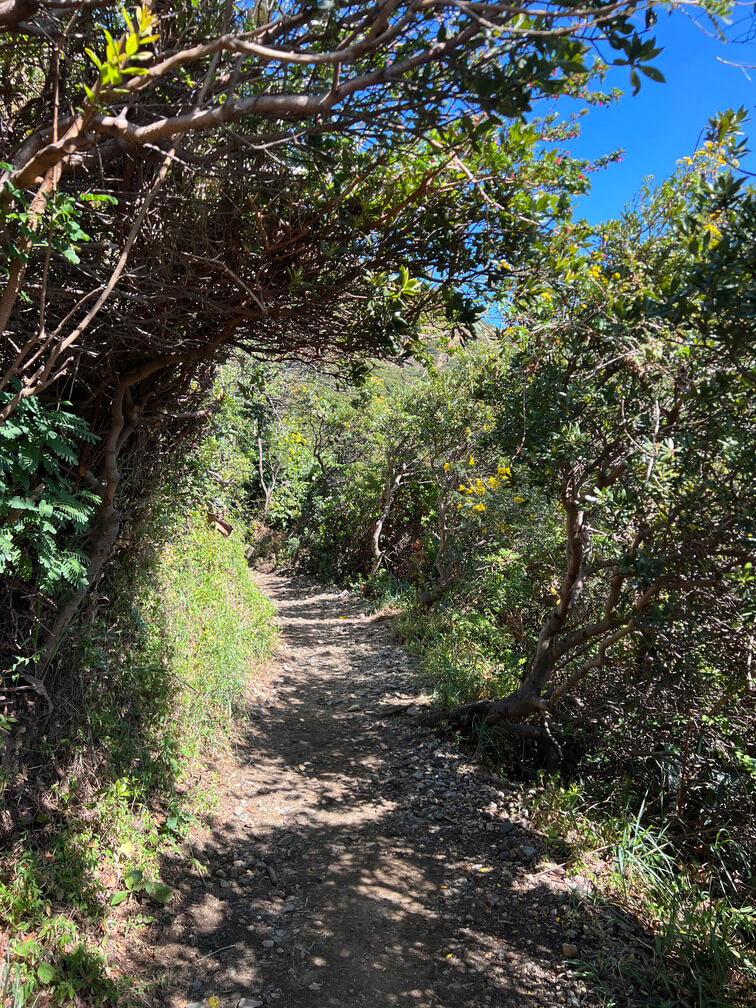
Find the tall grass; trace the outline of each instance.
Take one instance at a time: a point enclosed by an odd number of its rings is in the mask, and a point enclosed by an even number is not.
[[[248,676],[270,649],[275,639],[272,605],[253,584],[244,554],[244,544],[238,533],[226,539],[195,514],[185,531],[167,539],[157,550],[154,563],[141,581],[138,608],[150,631],[146,657],[161,664],[175,681],[177,708],[187,752],[197,752],[207,742],[223,743],[230,722],[243,703]]]
[[[226,540],[197,512],[177,525],[158,512],[140,531],[140,553],[119,566],[101,593],[107,600],[79,622],[69,696],[76,699],[77,719],[69,722],[66,736],[48,740],[45,755],[66,771],[63,782],[51,788],[45,803],[56,808],[56,815],[21,834],[17,845],[0,863],[0,919],[11,936],[8,958],[0,968],[1,999],[17,1008],[29,1008],[36,1003],[93,1005],[139,1002],[139,980],[120,973],[108,954],[112,945],[151,921],[155,906],[171,898],[170,890],[159,878],[164,855],[181,853],[182,836],[209,799],[195,784],[194,768],[205,752],[231,746],[236,716],[242,713],[247,682],[275,641],[271,605],[252,583],[239,530]]]
[[[664,1008],[733,1008],[752,1003],[747,992],[756,986],[756,908],[717,871],[681,861],[670,823],[648,823],[645,803],[589,803],[576,783],[564,788],[555,781],[543,780],[533,821],[549,835],[567,835],[577,853],[577,867],[588,874],[599,863],[610,864],[609,873],[596,880],[598,891],[632,910],[653,935],[653,983],[664,992]],[[602,973],[600,955],[589,969],[595,987],[605,987],[608,1002],[618,993],[618,977],[608,966]],[[711,851],[712,863],[720,851]],[[719,842],[728,843],[724,835]]]

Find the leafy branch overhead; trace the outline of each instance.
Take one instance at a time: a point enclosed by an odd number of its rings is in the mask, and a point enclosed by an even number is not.
[[[565,134],[553,117],[525,125],[521,118],[539,98],[581,92],[610,59],[643,68],[656,56],[653,40],[634,26],[635,4],[622,2],[589,8],[459,4],[382,1],[349,5],[189,3],[124,10],[109,3],[5,4],[0,23],[5,42],[0,61],[4,100],[0,208],[5,246],[0,322],[6,338],[0,350],[0,422],[10,422],[27,401],[43,396],[52,403],[67,400],[97,443],[79,446],[77,464],[67,476],[100,498],[87,560],[74,595],[50,624],[40,668],[54,655],[57,641],[117,540],[125,506],[122,472],[130,472],[129,495],[148,482],[160,459],[199,426],[215,364],[240,348],[259,358],[358,359],[366,353],[420,352],[420,334],[431,317],[468,328],[513,262],[521,268],[585,183],[576,167],[568,173],[542,145]]]

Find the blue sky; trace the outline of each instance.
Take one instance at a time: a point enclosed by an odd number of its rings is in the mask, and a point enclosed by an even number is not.
[[[652,62],[666,76],[666,84],[657,84],[643,76],[640,94],[632,97],[626,68],[612,69],[606,85],[620,87],[627,92],[614,107],[594,108],[582,120],[582,137],[569,145],[570,152],[589,159],[622,147],[625,151],[623,160],[592,176],[592,192],[578,203],[577,213],[594,223],[617,215],[638,190],[645,176],[652,175],[659,181],[671,173],[677,160],[695,149],[710,117],[723,108],[745,106],[752,118],[747,127],[751,148],[756,147],[756,22],[751,5],[741,7],[742,14],[734,16],[726,34],[732,41],[726,44],[715,37],[712,28],[703,18],[701,30],[681,11],[661,15],[653,31],[664,51]],[[751,155],[741,166],[756,173],[756,155]],[[719,61],[753,65],[746,70]]]

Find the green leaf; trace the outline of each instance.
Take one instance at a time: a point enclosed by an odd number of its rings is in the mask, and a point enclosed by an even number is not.
[[[128,871],[124,875],[124,883],[129,890],[134,890],[143,886],[144,884],[144,873],[138,869],[133,869]]]
[[[41,949],[36,939],[29,938],[13,950],[15,955],[21,958],[24,958],[37,952]]]
[[[166,904],[173,898],[173,890],[165,884],[161,882],[147,882],[144,887],[147,894],[154,900],[162,904]]]
[[[56,970],[50,963],[42,962],[37,969],[37,975],[40,982],[47,985],[51,984],[58,974]]]
[[[119,60],[119,48],[110,33],[105,29],[103,29],[106,39],[106,56],[108,63],[114,64],[118,64]]]
[[[661,83],[665,83],[666,79],[663,73],[655,67],[651,66],[641,66],[640,68],[642,73],[652,80]]]
[[[86,47],[85,52],[90,59],[94,64],[98,70],[98,71],[102,69],[103,63],[95,53],[90,49]]]
[[[120,904],[126,900],[131,894],[128,890],[124,890],[115,893],[110,896],[109,902],[111,906],[116,906]]]

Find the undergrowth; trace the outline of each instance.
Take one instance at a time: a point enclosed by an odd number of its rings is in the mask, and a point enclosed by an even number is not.
[[[675,800],[665,776],[656,795],[648,795],[633,778],[631,762],[625,780],[616,764],[613,773],[592,773],[591,736],[577,732],[559,776],[541,775],[539,788],[533,790],[532,825],[558,846],[568,842],[572,853],[570,872],[591,880],[595,903],[592,927],[597,951],[588,962],[574,963],[572,971],[583,977],[606,1006],[654,1005],[664,1008],[739,1008],[748,1004],[756,981],[756,895],[748,854],[725,827],[712,838],[675,817]],[[446,708],[506,694],[516,687],[524,656],[511,634],[504,635],[484,607],[452,598],[426,612],[412,606],[395,587],[386,592],[377,578],[366,589],[378,599],[374,604],[396,610],[398,600],[406,602],[396,618],[397,631],[420,662],[420,672],[439,706]],[[605,928],[618,914],[647,936],[646,961],[611,951]],[[478,750],[505,776],[523,771],[522,742],[516,742],[517,754],[500,741],[494,746],[479,740]],[[585,908],[573,907],[576,927],[593,917]]]
[[[419,657],[421,675],[433,692],[434,698],[443,707],[452,707],[486,697],[505,695],[515,687],[522,659],[502,646],[501,638],[488,616],[472,610],[467,613],[449,606],[426,614],[408,610],[400,615],[398,629],[410,647]]]
[[[0,918],[7,955],[0,967],[0,1002],[16,1007],[49,1005],[139,1003],[145,988],[131,979],[125,940],[151,921],[156,908],[172,899],[171,889],[160,879],[161,864],[170,856],[186,856],[183,840],[194,819],[213,804],[212,788],[195,771],[204,753],[227,751],[234,744],[234,720],[243,708],[246,681],[273,643],[272,607],[251,582],[245,558],[243,536],[238,530],[226,539],[198,512],[175,522],[163,508],[140,529],[141,546],[136,563],[120,566],[99,592],[100,599],[79,621],[65,693],[58,700],[70,710],[64,736],[42,738],[38,759],[57,773],[30,813],[18,822],[0,867]],[[8,774],[6,798],[15,785]]]
[[[544,779],[533,809],[533,824],[548,836],[569,841],[575,854],[572,870],[592,880],[597,898],[630,910],[649,935],[650,960],[644,972],[625,957],[596,955],[590,962],[580,964],[582,972],[605,997],[606,1004],[637,1003],[627,996],[628,987],[648,985],[664,1008],[732,1008],[747,1005],[756,980],[756,907],[747,896],[747,881],[725,868],[734,859],[733,842],[724,829],[711,848],[707,865],[683,860],[673,821],[649,821],[644,800],[638,805],[620,795],[598,802],[589,800],[583,783],[561,784],[555,779]]]

